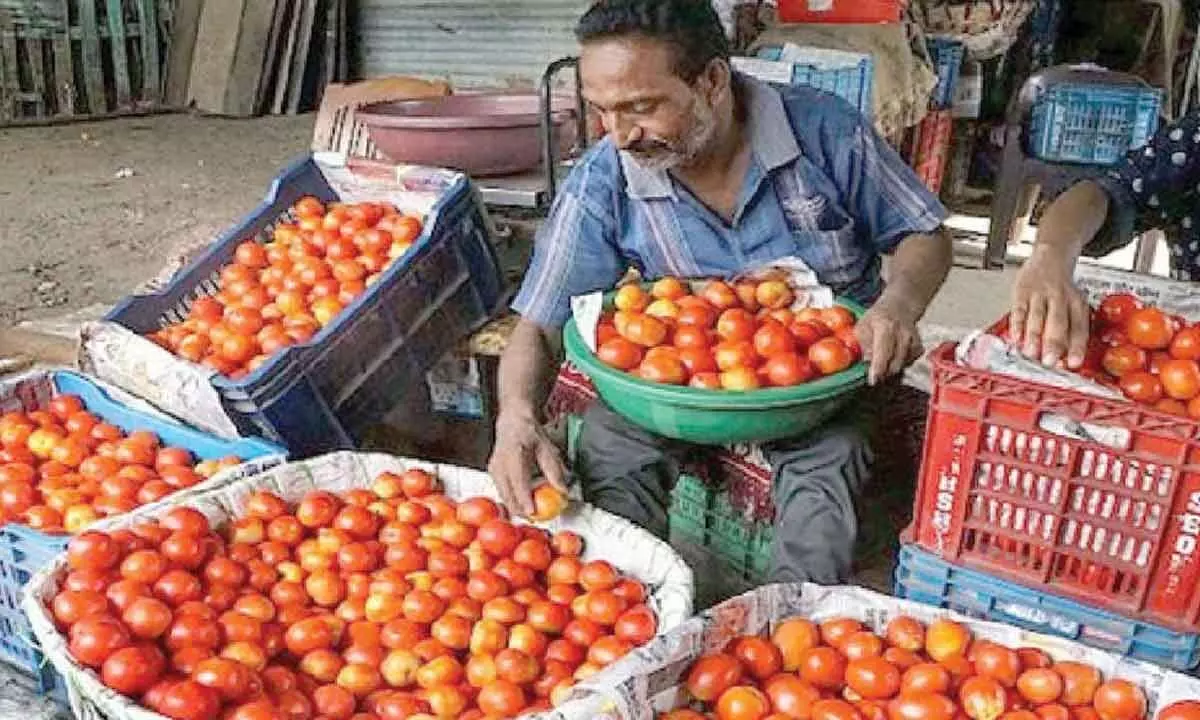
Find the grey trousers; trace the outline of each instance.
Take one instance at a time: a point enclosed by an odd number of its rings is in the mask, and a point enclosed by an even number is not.
[[[850,577],[858,526],[855,503],[868,478],[873,458],[865,435],[859,429],[852,409],[803,437],[764,445],[763,449],[773,471],[773,495],[776,511],[770,582],[845,583]],[[658,436],[635,426],[597,400],[584,415],[577,466],[586,501],[638,524],[661,538],[667,539],[670,492],[679,474],[681,460],[698,449],[694,446]]]

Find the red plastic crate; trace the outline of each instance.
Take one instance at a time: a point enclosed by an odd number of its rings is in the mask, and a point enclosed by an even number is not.
[[[830,23],[853,24],[892,23],[900,22],[906,4],[906,0],[780,0],[778,4],[778,18],[783,23]]]
[[[1200,630],[1200,423],[1131,403],[1038,384],[957,365],[952,344],[946,344],[931,355],[934,379],[921,473],[916,496],[913,526],[916,544],[943,559],[1120,614],[1188,632]],[[1058,435],[1040,428],[1039,419],[1049,412],[1088,426],[1128,429],[1128,447],[1118,450],[1103,444]]]

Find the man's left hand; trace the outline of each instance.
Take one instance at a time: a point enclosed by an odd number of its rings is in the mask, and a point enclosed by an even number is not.
[[[923,348],[917,327],[917,320],[919,315],[904,307],[903,303],[888,299],[886,295],[866,312],[856,327],[856,334],[866,359],[870,364],[868,379],[870,385],[876,385],[888,377],[899,374],[908,366],[920,358]]]

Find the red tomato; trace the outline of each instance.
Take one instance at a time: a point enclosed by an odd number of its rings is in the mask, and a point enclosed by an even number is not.
[[[755,349],[759,356],[765,359],[786,353],[793,353],[797,347],[794,337],[783,325],[769,321],[754,333],[753,342]]]
[[[70,630],[68,647],[73,657],[81,663],[94,668],[100,668],[110,655],[117,651],[132,644],[132,639],[128,631],[121,622],[109,615],[92,615],[83,618],[74,624]]]
[[[1195,326],[1182,329],[1174,337],[1169,347],[1169,353],[1173,358],[1185,360],[1200,360],[1200,327]]]
[[[1131,313],[1125,328],[1131,343],[1146,350],[1157,350],[1166,349],[1171,343],[1174,333],[1172,322],[1163,312],[1155,308],[1144,308]]]
[[[615,368],[626,371],[635,369],[641,362],[643,355],[643,349],[637,344],[623,337],[618,337],[607,341],[598,348],[597,355],[601,361]]]
[[[889,699],[899,691],[901,684],[901,673],[899,669],[881,657],[868,657],[854,660],[846,666],[845,681],[847,686],[863,698],[875,700]]]
[[[1140,403],[1152,405],[1162,399],[1164,391],[1163,384],[1159,378],[1147,372],[1135,371],[1124,376],[1121,380],[1120,386],[1123,393],[1130,399]]]
[[[160,678],[165,668],[166,660],[162,653],[157,647],[150,645],[141,645],[117,650],[104,661],[100,673],[101,679],[104,684],[120,693],[134,697],[140,696],[151,688]]]
[[[1186,402],[1200,395],[1200,367],[1195,360],[1183,359],[1172,359],[1162,363],[1159,372],[1159,377],[1166,395],[1174,399]]]
[[[1099,686],[1092,701],[1093,708],[1102,720],[1143,720],[1147,711],[1147,699],[1141,688],[1127,680],[1112,679]]]
[[[1119,379],[1129,372],[1146,370],[1148,366],[1148,356],[1145,350],[1135,346],[1126,344],[1109,348],[1104,353],[1101,364],[1105,371]]]
[[[703,702],[714,702],[727,690],[740,682],[743,676],[743,667],[736,658],[725,654],[716,654],[700,658],[690,670],[685,683],[690,695]]]
[[[854,362],[854,356],[844,344],[836,338],[825,338],[812,345],[808,350],[808,357],[811,362],[823,376],[833,375],[849,368]]]

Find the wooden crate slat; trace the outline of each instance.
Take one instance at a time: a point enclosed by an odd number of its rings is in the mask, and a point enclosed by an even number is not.
[[[34,116],[42,117],[48,114],[45,81],[45,74],[43,58],[43,51],[44,41],[40,39],[26,39],[24,43],[30,67],[33,88],[32,92],[36,96]]]
[[[82,63],[86,92],[85,112],[96,113],[106,112],[107,107],[100,47],[100,35],[96,15],[96,8],[94,0],[82,0],[79,4],[79,25],[82,55]]]
[[[67,19],[69,15],[69,0],[60,0],[64,20],[54,31],[53,47],[55,68],[54,75],[54,87],[57,100],[57,114],[64,116],[71,116],[75,114],[75,85],[72,41],[70,37]]]
[[[160,74],[160,54],[156,5],[155,0],[138,0],[136,4],[139,24],[146,31],[139,36],[140,42],[142,66],[142,86],[140,97],[142,102],[156,105],[160,103],[162,95],[162,82]]]
[[[107,0],[107,17],[109,30],[111,38],[110,45],[114,75],[114,83],[116,94],[116,104],[118,108],[125,108],[131,106],[131,91],[122,0]]]
[[[20,91],[17,54],[17,36],[10,17],[7,12],[0,12],[0,68],[0,119],[9,119],[20,113]]]

